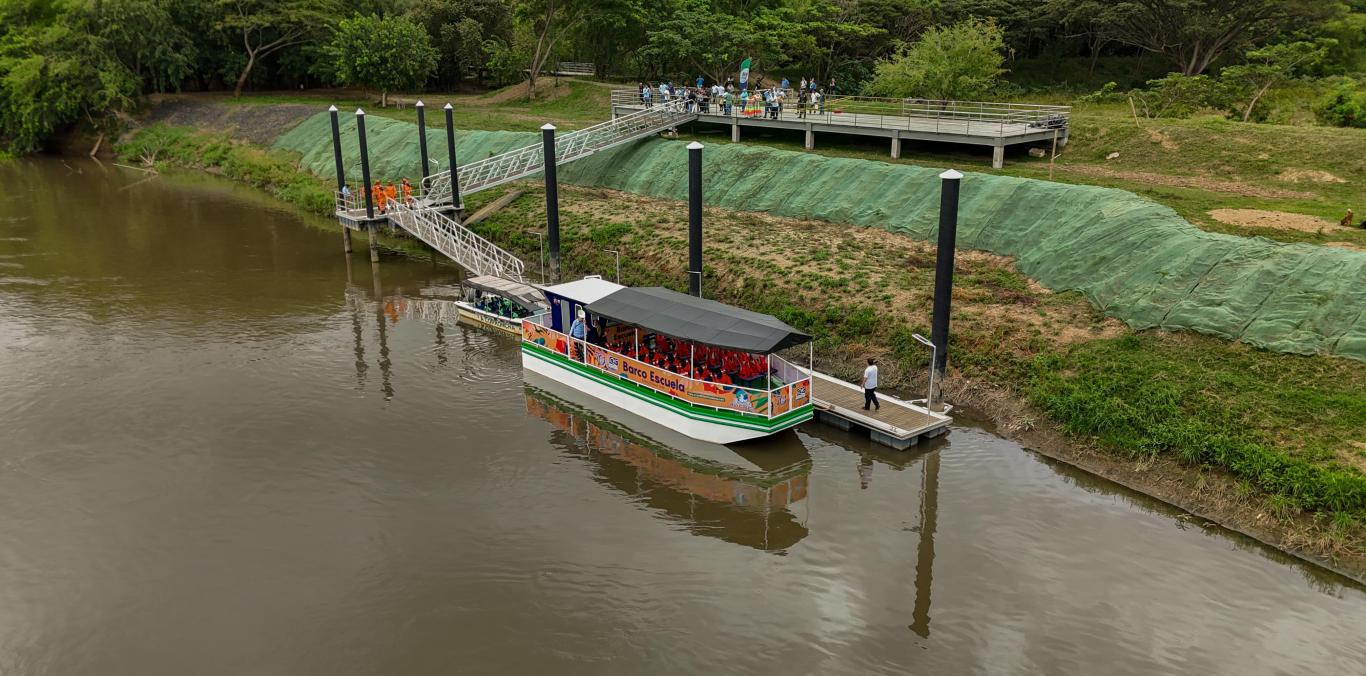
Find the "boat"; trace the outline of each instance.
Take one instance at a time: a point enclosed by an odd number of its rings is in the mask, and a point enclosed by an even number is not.
[[[542,288],[551,311],[521,320],[523,369],[537,373],[694,439],[719,444],[729,444],[772,435],[812,419],[814,414],[809,366],[811,337],[771,316],[657,287],[637,288],[620,286],[595,277]],[[807,371],[794,365],[777,353],[797,351],[806,345]],[[587,330],[583,340],[570,337],[572,323],[581,310]]]
[[[475,324],[487,327],[515,336],[521,336],[521,319],[544,313],[550,309],[541,291],[531,286],[494,276],[485,275],[468,278],[462,281],[463,299],[455,302],[459,317]]]

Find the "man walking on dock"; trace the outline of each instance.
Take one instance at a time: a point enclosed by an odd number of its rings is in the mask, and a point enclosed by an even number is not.
[[[869,410],[870,405],[880,411],[880,404],[877,399],[875,391],[878,383],[878,369],[875,358],[870,357],[866,360],[868,365],[864,372],[861,384],[864,390],[865,403],[862,410]]]

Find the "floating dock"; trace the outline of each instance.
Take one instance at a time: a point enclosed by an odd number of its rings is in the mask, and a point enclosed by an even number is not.
[[[868,411],[863,410],[864,395],[861,387],[812,370],[813,384],[812,393],[816,419],[843,430],[867,429],[874,442],[900,450],[917,445],[921,439],[933,438],[946,433],[952,420],[947,411],[935,412],[905,401],[879,393],[878,398],[882,408]]]

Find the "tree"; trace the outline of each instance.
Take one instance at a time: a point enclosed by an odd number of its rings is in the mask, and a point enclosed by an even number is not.
[[[381,105],[387,105],[387,90],[392,89],[416,89],[424,85],[436,68],[439,54],[431,45],[428,33],[421,25],[406,17],[392,16],[381,18],[371,14],[341,21],[333,39],[324,52],[335,67],[336,76],[340,84],[381,90]]]
[[[130,108],[139,89],[137,79],[113,54],[106,41],[97,34],[83,8],[39,0],[24,7],[0,6],[0,143],[20,152],[35,150],[59,130],[84,120],[97,129],[102,126],[101,117]]]
[[[1217,59],[1226,53],[1261,43],[1280,33],[1336,16],[1341,10],[1341,4],[1328,0],[1121,0],[1110,5],[1103,18],[1111,34],[1120,42],[1166,56],[1185,76],[1203,73]],[[1089,0],[1070,0],[1081,5]]]
[[[1248,63],[1225,68],[1220,74],[1220,79],[1247,92],[1248,100],[1242,112],[1242,121],[1248,122],[1257,103],[1268,90],[1274,86],[1294,78],[1302,71],[1321,63],[1334,40],[1321,40],[1316,42],[1300,41],[1273,45],[1249,51],[1246,56]]]
[[[1065,37],[1080,37],[1084,39],[1089,54],[1091,58],[1088,72],[1094,74],[1098,59],[1103,48],[1115,39],[1106,20],[1110,4],[1105,0],[1050,0],[1048,8],[1055,20],[1065,32]]]
[[[958,100],[979,97],[990,89],[1004,72],[1002,51],[1005,47],[1003,33],[993,21],[972,19],[944,27],[929,28],[919,40],[890,59],[879,62],[872,80],[865,88],[865,93],[874,96],[907,97],[912,96],[941,100]]]
[[[317,40],[327,32],[335,21],[339,7],[336,0],[217,0],[223,15],[217,25],[220,30],[240,36],[246,59],[234,88],[234,96],[240,96],[256,64],[266,57],[283,49]]]
[[[484,42],[491,40],[508,40],[511,35],[511,12],[508,3],[502,0],[425,0],[412,6],[405,14],[425,27],[431,39],[431,43],[439,52],[437,79],[442,85],[457,86],[468,72],[485,67],[490,55],[484,48]]]
[[[519,0],[517,11],[521,19],[529,24],[533,38],[527,51],[528,57],[528,99],[534,99],[536,82],[542,69],[553,53],[558,42],[577,27],[594,9],[595,0]]]
[[[140,81],[144,90],[162,92],[179,89],[180,85],[192,72],[197,50],[192,36],[172,13],[173,0],[104,0],[90,5],[91,24],[115,55]]]

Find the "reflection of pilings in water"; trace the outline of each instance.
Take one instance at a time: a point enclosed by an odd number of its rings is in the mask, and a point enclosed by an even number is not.
[[[447,350],[444,335],[444,324],[438,322],[435,326],[435,333],[436,355],[437,361],[440,366],[445,366],[447,363]]]
[[[382,383],[382,389],[386,401],[392,399],[394,395],[391,379],[391,366],[390,353],[387,343],[387,329],[385,313],[385,304],[383,299],[380,278],[379,266],[376,262],[372,267],[374,286],[375,312],[377,323],[379,344],[380,348],[378,364],[381,371]]]
[[[347,298],[351,316],[354,342],[355,365],[357,380],[357,390],[364,390],[365,376],[368,366],[365,360],[365,352],[363,342],[363,331],[360,316],[360,306],[362,300],[359,294],[348,289]]]
[[[911,630],[923,638],[928,638],[929,634],[932,576],[934,553],[934,538],[937,515],[937,498],[939,467],[939,451],[933,451],[926,456],[922,468],[922,485],[920,505],[920,528],[915,580],[916,595]]]

